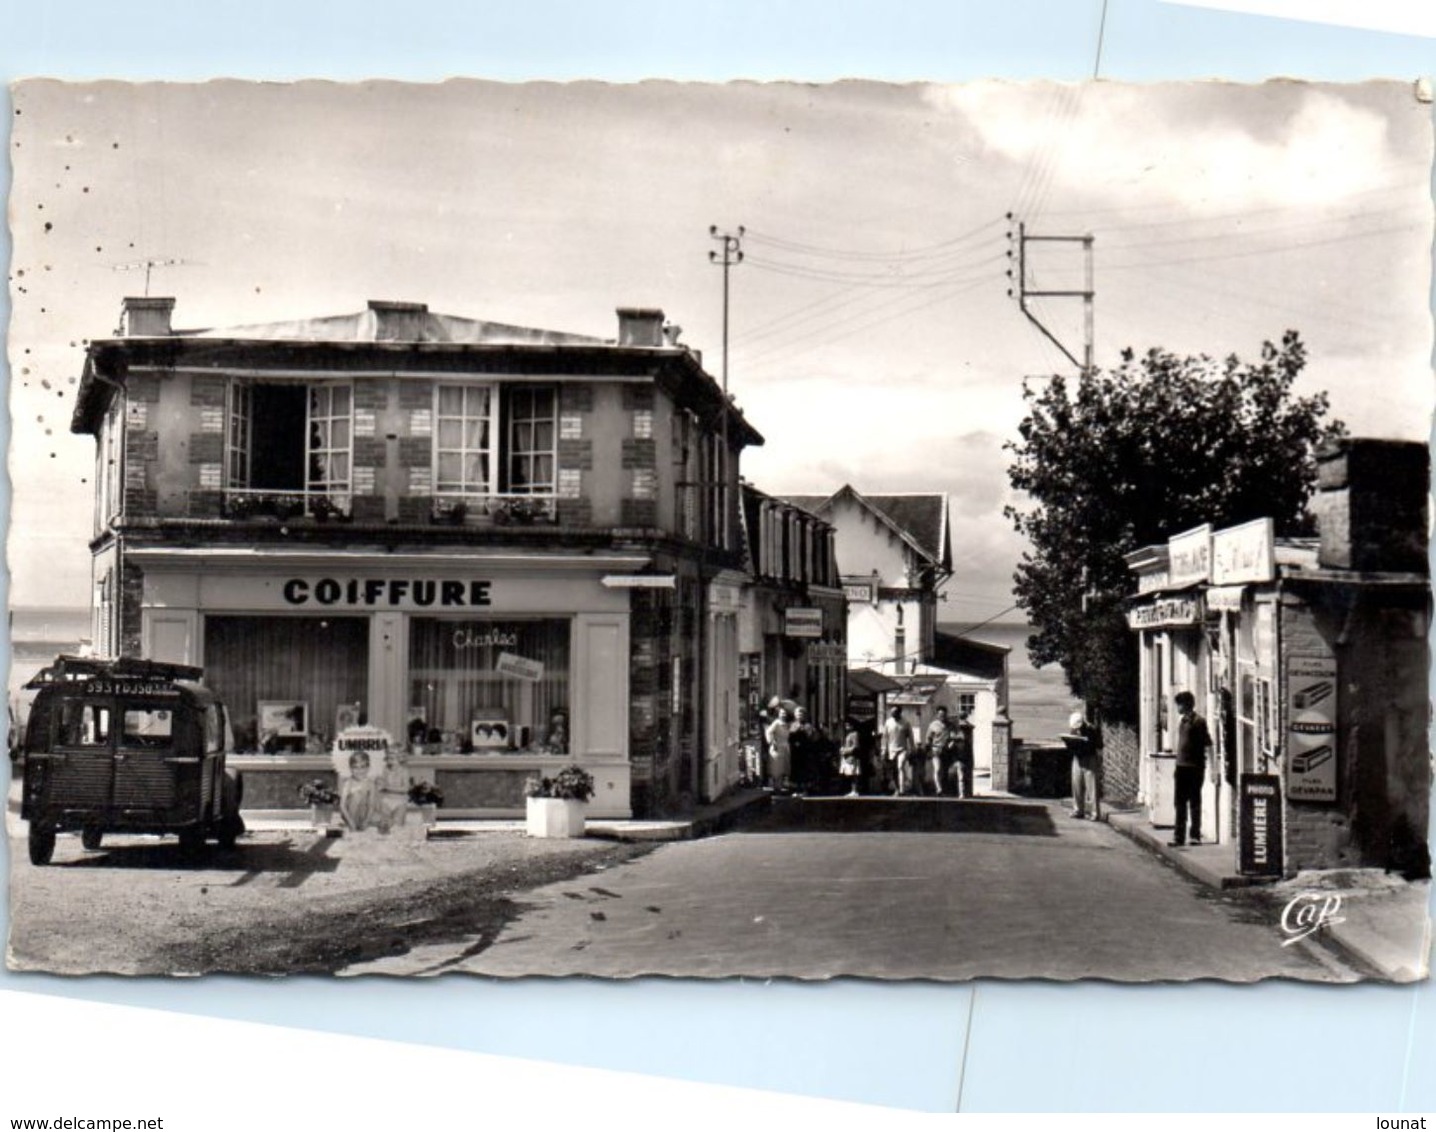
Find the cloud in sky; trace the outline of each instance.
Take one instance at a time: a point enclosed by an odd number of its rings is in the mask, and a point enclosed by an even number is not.
[[[960,116],[975,132],[986,152],[1024,166],[1041,165],[1043,177],[1095,194],[1129,192],[1137,188],[1165,196],[1197,212],[1274,205],[1331,205],[1382,185],[1392,158],[1386,118],[1317,87],[1304,87],[1272,109],[1279,117],[1252,114],[1252,101],[1262,102],[1262,91],[1213,83],[1210,92],[1192,91],[1188,97],[1141,86],[1086,84],[1041,89],[994,83],[926,88],[926,98],[935,109]]]
[[[1293,325],[1312,346],[1305,392],[1329,388],[1335,413],[1367,433],[1425,437],[1430,409],[1431,120],[1404,84],[976,85],[582,83],[71,85],[40,81],[17,87],[12,212],[13,600],[84,602],[94,445],[67,432],[85,340],[111,333],[122,297],[143,284],[116,264],[157,255],[184,263],[155,271],[151,293],[174,295],[179,326],[229,326],[356,311],[370,298],[422,300],[437,312],[611,336],[616,305],[662,306],[715,374],[721,363],[721,275],[708,261],[710,225],[748,227],[745,262],[732,278],[732,390],[769,445],[745,456],[745,470],[765,491],[819,492],[849,480],[862,489],[948,491],[970,560],[962,586],[1003,591],[1020,548],[1004,518],[1004,439],[1023,416],[1022,379],[1071,368],[1010,297],[1007,211],[1043,231],[1095,233],[1097,363],[1110,364],[1121,346],[1249,356]],[[1038,313],[1075,347],[1081,340],[1081,304],[1037,303]],[[75,565],[56,593],[55,545],[38,533],[59,531]],[[1050,281],[1066,269],[1048,258],[1034,266]]]

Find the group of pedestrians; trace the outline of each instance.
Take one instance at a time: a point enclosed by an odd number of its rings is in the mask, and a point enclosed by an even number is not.
[[[924,733],[917,733],[904,718],[902,707],[894,705],[883,727],[880,766],[881,779],[874,792],[916,796],[949,794],[961,798],[973,797],[973,769],[972,730],[965,711],[959,721],[950,721],[947,707],[940,705]]]
[[[905,721],[902,707],[894,705],[879,735],[850,718],[845,721],[841,744],[835,744],[809,719],[805,708],[775,702],[763,730],[763,756],[748,776],[779,792],[893,795],[973,796],[972,726],[966,720],[950,721],[947,707],[940,707],[924,732]]]

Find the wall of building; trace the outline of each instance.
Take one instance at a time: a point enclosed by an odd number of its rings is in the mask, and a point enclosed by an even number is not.
[[[1315,868],[1370,867],[1405,869],[1430,860],[1424,842],[1429,820],[1431,762],[1427,744],[1427,614],[1415,601],[1386,606],[1374,593],[1328,586],[1310,592],[1308,603],[1283,605],[1281,629],[1282,655],[1334,655],[1338,673],[1337,734],[1338,763],[1336,799],[1328,803],[1288,799],[1286,827],[1287,871]],[[1280,703],[1285,713],[1289,699],[1284,670]]]

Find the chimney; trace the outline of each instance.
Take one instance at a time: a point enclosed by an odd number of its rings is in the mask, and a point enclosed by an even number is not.
[[[123,298],[120,334],[124,337],[150,337],[167,336],[172,333],[171,319],[176,300],[172,297],[132,297]]]
[[[373,313],[375,324],[375,341],[424,341],[428,312],[427,304],[395,301],[369,300],[368,310]]]
[[[1362,438],[1337,440],[1317,453],[1317,492],[1313,506],[1320,534],[1319,561],[1322,567],[1367,571],[1429,572],[1427,500],[1430,489],[1430,452],[1427,444]]]
[[[664,316],[662,309],[648,308],[618,308],[619,329],[618,346],[659,347],[665,345],[663,332]]]

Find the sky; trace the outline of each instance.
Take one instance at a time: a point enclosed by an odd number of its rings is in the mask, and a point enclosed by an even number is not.
[[[722,359],[722,279],[709,226],[744,235],[730,282],[728,386],[767,444],[744,453],[743,474],[769,493],[942,491],[950,496],[955,567],[942,620],[973,624],[1009,611],[1011,573],[1023,548],[1001,508],[1016,502],[1005,473],[1027,383],[1076,368],[1019,310],[1008,275],[1019,222],[1030,236],[1092,236],[1096,364],[1114,365],[1123,347],[1251,357],[1290,327],[1301,331],[1310,359],[1296,392],[1324,390],[1352,433],[1427,440],[1431,423],[1432,108],[1412,84],[1204,83],[529,83],[72,84],[33,80],[12,90],[12,606],[87,603],[94,441],[68,433],[85,341],[112,333],[123,296],[144,291],[144,259],[180,261],[153,269],[149,293],[176,297],[176,326],[215,327],[354,312],[371,299],[417,300],[442,313],[612,337],[617,306],[660,306],[717,376]],[[1082,287],[1081,244],[1028,243],[1029,286],[1051,291]],[[1082,355],[1081,300],[1032,299],[1032,311],[1072,354]]]

